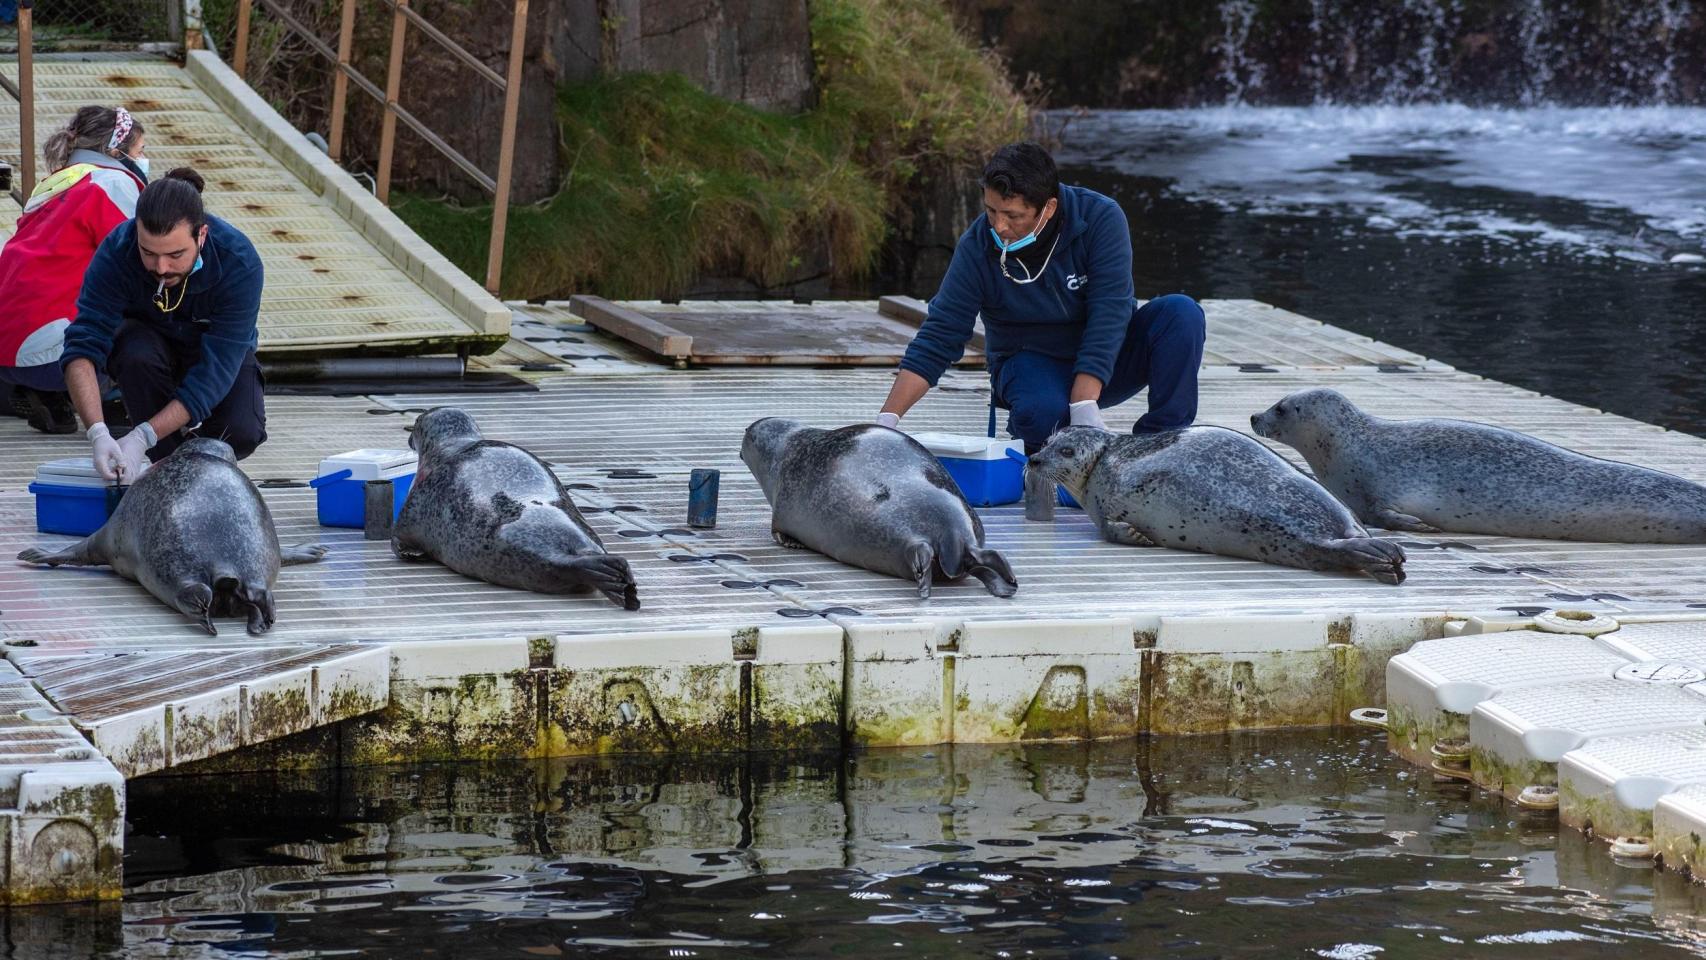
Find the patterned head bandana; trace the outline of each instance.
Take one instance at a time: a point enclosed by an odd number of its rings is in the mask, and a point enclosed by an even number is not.
[[[127,110],[121,106],[116,108],[116,123],[108,145],[108,150],[116,150],[129,136],[133,127],[133,118]]]

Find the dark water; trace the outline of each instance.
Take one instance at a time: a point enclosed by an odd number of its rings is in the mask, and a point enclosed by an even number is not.
[[[7,956],[710,957],[1235,957],[1603,957],[1608,949],[1643,958],[1700,952],[1706,893],[1675,876],[1612,861],[1604,849],[1460,784],[1417,773],[1361,734],[1319,732],[1075,745],[876,751],[848,760],[692,758],[374,768],[326,774],[140,781],[132,785],[123,905],[11,911]]]
[[[1439,105],[1408,107],[1231,108],[1187,111],[1111,111],[1053,121],[1064,126],[1063,177],[1119,199],[1132,222],[1137,293],[1141,297],[1179,290],[1200,297],[1252,297],[1404,347],[1469,371],[1627,416],[1706,436],[1706,114],[1697,108],[1483,110]]]

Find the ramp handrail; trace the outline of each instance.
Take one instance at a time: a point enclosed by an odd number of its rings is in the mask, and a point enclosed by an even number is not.
[[[322,57],[336,64],[328,149],[330,158],[341,163],[348,87],[349,82],[381,103],[384,109],[375,192],[382,204],[388,201],[394,155],[396,123],[400,120],[495,198],[485,288],[495,295],[499,292],[510,189],[529,0],[514,0],[513,22],[506,77],[502,77],[411,8],[409,0],[378,0],[392,9],[392,29],[386,81],[383,90],[350,64],[357,0],[343,0],[338,45],[335,50],[285,9],[279,0],[257,0],[264,8]],[[505,94],[498,168],[493,178],[399,104],[406,30],[410,23]],[[250,19],[255,0],[238,0],[237,34],[232,64],[235,72],[246,80]]]
[[[0,74],[0,87],[20,104],[20,163],[19,176],[10,192],[14,200],[21,206],[25,205],[35,185],[35,156],[33,57],[33,26],[32,21],[34,0],[19,0],[16,11],[18,35],[18,79],[16,84]]]

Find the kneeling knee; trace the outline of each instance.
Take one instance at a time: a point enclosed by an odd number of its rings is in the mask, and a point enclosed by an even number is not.
[[[1064,421],[1066,417],[1066,411],[1043,405],[1016,405],[1010,411],[1009,426],[1010,432],[1015,436],[1029,442],[1044,443]]]
[[[1152,300],[1160,312],[1161,325],[1175,335],[1193,336],[1199,340],[1206,336],[1206,317],[1201,305],[1187,294],[1169,294]]]
[[[249,424],[232,426],[224,432],[223,439],[232,449],[234,456],[239,460],[247,458],[268,438],[263,423],[257,422]]]

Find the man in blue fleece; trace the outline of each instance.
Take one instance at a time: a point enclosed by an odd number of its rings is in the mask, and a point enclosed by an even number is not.
[[[97,250],[85,275],[74,320],[67,329],[61,364],[73,403],[86,426],[97,469],[104,478],[129,482],[142,473],[144,457],[157,462],[193,434],[225,440],[241,460],[266,439],[262,376],[255,357],[258,312],[263,282],[262,263],[251,242],[229,223],[205,213],[201,196],[204,180],[192,170],[181,168],[146,186],[137,201],[135,218],[115,228]],[[103,419],[99,374],[104,372],[119,384],[132,430],[114,439]]]
[[[1060,184],[1053,158],[1036,143],[1016,143],[998,149],[983,171],[984,211],[963,234],[925,322],[904,355],[877,422],[893,427],[962,354],[981,313],[995,404],[1009,410],[1008,431],[1033,454],[1064,424],[1106,427],[1099,410],[1118,405],[1149,386],[1149,410],[1134,424],[1133,433],[1156,432],[1190,425],[1197,413],[1197,381],[1205,335],[1204,313],[1195,301],[1181,294],[1162,295],[1139,306],[1134,298],[1131,238],[1126,216],[1114,200],[1085,188]]]

